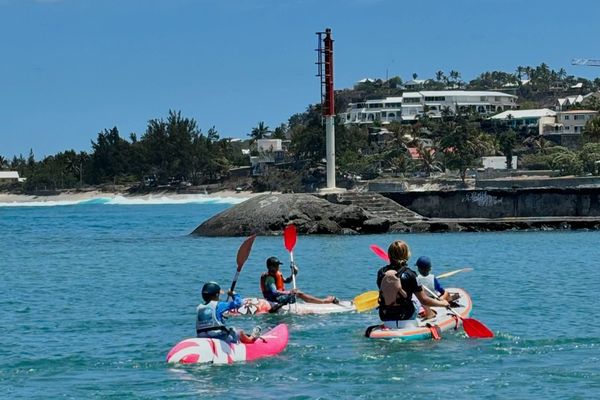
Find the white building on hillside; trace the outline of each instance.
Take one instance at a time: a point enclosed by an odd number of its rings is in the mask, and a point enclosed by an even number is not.
[[[349,104],[347,111],[338,115],[344,124],[371,124],[378,121],[385,125],[394,122],[412,121],[419,118],[425,114],[432,118],[440,118],[444,109],[456,114],[471,110],[486,116],[498,112],[517,108],[517,96],[495,91],[443,90],[445,91],[430,91],[406,92],[400,97],[389,97],[384,99],[370,100]]]
[[[545,108],[543,109],[511,110],[505,111],[491,117],[490,120],[504,121],[509,126],[517,130],[524,127],[529,129],[536,128],[539,134],[543,134],[545,130],[555,130],[556,120],[556,111]]]
[[[570,111],[562,111],[557,113],[557,123],[562,126],[561,133],[566,134],[581,134],[583,131],[588,121],[598,116],[598,111],[590,110],[572,110]]]

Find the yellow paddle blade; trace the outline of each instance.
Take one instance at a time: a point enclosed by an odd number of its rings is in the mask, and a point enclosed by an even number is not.
[[[353,302],[355,307],[358,312],[362,312],[372,310],[378,306],[378,302],[379,292],[377,291],[369,291],[359,295],[354,298]]]

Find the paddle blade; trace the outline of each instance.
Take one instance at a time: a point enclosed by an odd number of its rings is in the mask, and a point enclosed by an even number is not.
[[[284,238],[284,244],[286,248],[289,252],[292,252],[295,246],[297,238],[297,233],[295,225],[291,224],[285,227],[283,234]]]
[[[237,255],[237,271],[240,272],[249,255],[254,241],[256,237],[256,233],[246,239],[242,244],[239,249]]]
[[[354,298],[353,302],[355,307],[358,312],[362,312],[372,310],[378,306],[378,302],[379,292],[377,291],[369,291],[359,295]]]
[[[473,271],[473,268],[464,268],[460,269],[443,273],[437,276],[437,278],[446,278],[462,272],[468,272]]]
[[[378,256],[383,260],[388,263],[389,263],[389,258],[387,254],[387,252],[380,247],[374,244],[372,244],[371,246],[370,244],[370,249]]]
[[[472,338],[493,338],[494,336],[493,332],[489,328],[479,321],[475,319],[471,318],[464,318],[462,321],[464,330],[467,335]]]

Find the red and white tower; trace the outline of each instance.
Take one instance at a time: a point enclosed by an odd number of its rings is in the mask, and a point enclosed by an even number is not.
[[[332,190],[336,189],[335,169],[335,133],[334,120],[335,116],[334,97],[333,60],[333,40],[331,36],[331,29],[327,28],[324,32],[317,32],[318,38],[318,58],[317,62],[318,68],[318,75],[321,80],[321,91],[322,111],[325,119],[326,133],[326,151],[327,173],[327,190]]]

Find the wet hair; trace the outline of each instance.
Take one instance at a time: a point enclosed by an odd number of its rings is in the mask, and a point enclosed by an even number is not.
[[[410,250],[408,246],[405,242],[401,240],[397,240],[390,245],[388,249],[388,256],[390,260],[390,264],[399,267],[406,265],[408,260],[411,255]]]

